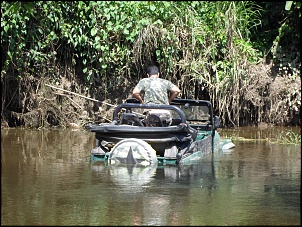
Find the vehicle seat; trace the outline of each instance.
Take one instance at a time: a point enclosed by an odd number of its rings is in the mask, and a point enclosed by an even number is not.
[[[151,110],[150,109],[147,113],[146,120],[146,126],[151,127],[165,127],[170,126],[172,121],[171,114],[169,110],[155,109]]]
[[[134,113],[123,113],[122,115],[120,124],[123,124],[135,126],[144,126],[142,122],[140,120],[138,116]]]

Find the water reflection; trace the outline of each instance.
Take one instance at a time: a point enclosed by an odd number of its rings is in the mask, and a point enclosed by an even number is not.
[[[191,225],[190,214],[190,206],[191,194],[193,189],[197,190],[201,189],[206,191],[215,189],[216,184],[214,166],[210,155],[207,161],[194,165],[174,166],[160,166],[154,165],[145,167],[132,165],[110,166],[97,162],[91,165],[92,170],[99,183],[99,187],[106,190],[106,197],[103,201],[103,207],[110,210],[114,208],[114,217],[107,221],[108,225]],[[199,202],[200,198],[197,197],[192,199]],[[107,189],[110,184],[110,190]],[[105,188],[104,184],[108,185]]]
[[[148,187],[153,186],[157,183],[151,181],[163,181],[167,184],[172,184],[177,183],[186,187],[207,187],[211,188],[214,187],[215,174],[214,171],[214,163],[210,154],[203,161],[203,162],[191,165],[182,165],[178,166],[172,165],[160,165],[154,164],[147,166],[135,165],[131,164],[115,165],[109,165],[102,163],[98,162],[92,163],[91,168],[95,173],[104,178],[104,172],[111,176],[110,177],[115,185],[120,187],[124,190],[130,189],[133,190],[141,190]]]
[[[113,183],[117,185],[123,189],[121,190],[128,190],[131,192],[135,192],[143,190],[152,179],[156,172],[157,167],[157,163],[147,166],[137,165],[131,164],[111,165],[109,166],[102,163],[97,162],[92,165],[91,169],[95,172],[100,174],[103,178],[102,173],[108,171],[111,179],[112,179]]]
[[[94,135],[85,131],[54,130],[50,131],[17,129],[1,130],[1,225],[153,225],[300,225],[301,153],[301,146],[274,145],[264,142],[237,141],[235,148],[228,152],[218,152],[213,155],[205,156],[202,162],[193,165],[175,166],[149,166],[145,167],[129,166],[109,166],[102,163],[92,163],[89,159],[89,152],[95,144]]]

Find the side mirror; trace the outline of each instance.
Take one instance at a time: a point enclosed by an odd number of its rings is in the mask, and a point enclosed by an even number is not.
[[[219,118],[220,117],[216,116],[214,118],[214,129],[217,130],[215,129],[219,128],[220,124]]]

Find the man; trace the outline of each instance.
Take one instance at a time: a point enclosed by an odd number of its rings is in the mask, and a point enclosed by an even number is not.
[[[180,90],[176,85],[169,81],[161,78],[159,78],[159,69],[155,66],[150,66],[147,70],[147,74],[148,78],[141,79],[138,83],[133,90],[133,95],[140,103],[144,103],[149,104],[147,103],[160,104],[171,104],[172,100],[177,97],[177,96],[180,92]],[[141,95],[141,94],[142,90],[144,93],[144,100]]]

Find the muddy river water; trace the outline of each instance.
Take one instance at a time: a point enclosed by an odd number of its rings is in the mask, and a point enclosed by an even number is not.
[[[195,226],[214,225],[218,226],[231,225],[301,225],[301,145],[286,145],[270,143],[265,139],[279,135],[284,128],[275,128],[269,131],[251,127],[236,129],[219,129],[220,136],[225,137],[233,135],[250,139],[233,141],[236,147],[228,151],[221,151],[205,157],[200,163],[187,166],[154,166],[142,168],[130,166],[116,167],[89,161],[90,151],[95,146],[94,133],[83,130],[35,130],[16,128],[1,130],[1,225],[43,225],[48,226],[59,225],[63,226],[84,225],[121,225],[142,225],[167,226],[182,225]],[[301,135],[301,128],[290,128],[293,130]]]

